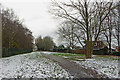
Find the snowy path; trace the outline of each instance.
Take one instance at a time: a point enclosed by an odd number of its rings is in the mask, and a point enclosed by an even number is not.
[[[32,78],[30,77],[37,78],[49,78],[47,77],[59,78],[66,77],[64,78],[68,77],[68,73],[63,69],[59,65],[52,61],[43,57],[39,52],[35,52],[31,53],[25,54],[13,56],[12,57],[4,58],[0,59],[0,79],[3,78],[19,78],[17,77],[22,78]]]
[[[74,62],[63,58],[58,56],[50,55],[52,54],[47,54],[43,53],[42,55],[45,57],[50,59],[56,62],[61,66],[67,71],[71,74],[70,75],[76,78],[94,78],[107,77],[104,75],[97,75],[99,74],[95,73],[97,72],[90,69],[86,69],[81,66],[78,64]]]

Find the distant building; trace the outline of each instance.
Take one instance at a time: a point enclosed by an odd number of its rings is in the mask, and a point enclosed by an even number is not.
[[[96,43],[95,41],[94,50],[99,50],[104,48],[105,46],[103,42],[101,41],[97,41]]]
[[[72,53],[81,54],[85,54],[86,52],[86,45],[84,47],[76,46],[74,51],[73,49],[72,52]],[[104,43],[102,41],[99,41],[95,42],[95,44],[93,50],[97,50],[98,51],[106,47]]]
[[[96,42],[95,43],[93,51],[94,50],[99,50],[104,48],[105,46],[105,45],[102,41],[98,41]],[[86,45],[83,47],[86,48]],[[94,41],[93,40],[93,42],[94,42]]]
[[[116,46],[116,51],[119,52],[119,48],[120,47]]]

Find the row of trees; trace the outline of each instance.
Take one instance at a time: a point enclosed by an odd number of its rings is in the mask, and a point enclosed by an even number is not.
[[[63,45],[56,46],[56,44],[53,49],[54,52],[70,52],[71,49],[68,47],[66,47]]]
[[[95,43],[99,40],[104,40],[109,47],[110,50],[108,51],[111,51],[111,47],[112,41],[114,38],[117,43],[115,44],[118,44],[118,33],[115,32],[118,32],[118,21],[119,17],[118,13],[119,13],[117,6],[118,8],[118,4],[114,3],[113,0],[111,0],[108,2],[107,2],[103,0],[97,1],[92,2],[92,0],[72,0],[59,2],[54,0],[52,3],[52,8],[50,9],[50,13],[51,13],[56,17],[61,19],[62,21],[62,22],[58,31],[59,36],[72,48],[77,45],[85,46],[86,44],[86,58],[91,58],[92,52],[93,54],[93,50]]]
[[[19,53],[21,53],[25,51],[31,51],[33,47],[33,39],[32,32],[26,27],[25,26],[21,20],[20,21],[18,17],[17,17],[12,9],[4,8],[3,7],[1,12],[2,18],[2,40],[3,54],[1,55],[6,56],[10,56],[16,54],[17,52],[16,50],[19,50]],[[15,53],[14,52],[15,49]]]
[[[55,44],[53,40],[50,36],[47,36],[42,39],[42,37],[40,35],[35,41],[36,47],[37,45],[38,50],[47,51],[52,50],[53,49]]]

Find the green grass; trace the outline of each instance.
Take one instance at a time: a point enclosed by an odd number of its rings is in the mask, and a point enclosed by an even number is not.
[[[85,59],[85,57],[72,57],[74,56],[68,58],[71,60],[76,60],[81,59]]]
[[[55,53],[52,55],[61,56],[86,56],[83,54],[78,54],[66,53]]]
[[[53,55],[58,56],[64,57],[62,56],[68,57],[66,58],[72,60],[85,59],[85,55],[83,54],[79,54],[65,53],[53,53]],[[116,60],[120,60],[120,58],[116,58],[117,56],[103,55],[97,55],[93,58],[98,60],[105,59]]]
[[[64,56],[68,58],[66,59],[74,60],[81,59],[85,59],[85,55],[83,54],[78,54],[66,53],[55,53],[52,55],[59,56],[63,57]]]

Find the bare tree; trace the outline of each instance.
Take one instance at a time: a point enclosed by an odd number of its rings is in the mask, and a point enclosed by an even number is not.
[[[119,5],[120,1],[115,4],[118,4],[118,8],[117,6],[113,11],[112,9],[113,19],[114,23],[113,21],[114,25],[113,23],[114,27],[113,25],[113,37],[115,38],[112,38],[116,40],[115,41],[116,46],[119,46],[119,25],[120,21],[119,23],[120,19],[119,21],[120,17],[119,18],[120,14],[119,11],[120,13],[120,7],[119,9],[120,5],[120,3]]]
[[[41,36],[39,36],[35,41],[36,45],[38,48],[38,50],[43,50],[43,40]]]
[[[68,20],[74,23],[75,24],[79,25],[79,28],[80,32],[84,32],[84,40],[86,44],[86,58],[91,58],[91,56],[93,52],[94,45],[102,31],[106,30],[104,29],[106,28],[102,28],[102,24],[103,22],[109,14],[112,9],[114,8],[112,4],[114,3],[112,2],[106,2],[102,1],[98,2],[96,1],[94,2],[90,2],[90,0],[69,0],[71,1],[63,2],[59,2],[53,1],[52,3],[53,9],[52,7],[51,13],[58,17],[63,18],[66,20]]]
[[[4,8],[3,8],[1,13],[2,19],[2,46],[4,50],[5,48],[4,52],[2,56],[11,56],[18,53],[28,52],[32,51],[33,45],[33,39],[32,32],[24,25],[23,24],[21,20],[20,21],[18,17],[17,17],[12,9]],[[15,50],[17,51],[13,51],[13,49]]]
[[[120,0],[118,3],[118,13],[119,11],[118,15],[119,13],[118,20],[118,40],[119,52],[120,54]]]
[[[109,53],[111,53],[112,49],[112,44],[116,44],[114,43],[118,40],[113,40],[118,38],[117,37],[116,31],[118,27],[116,24],[117,20],[116,17],[112,12],[112,10],[110,13],[104,21],[102,25],[104,28],[108,28],[104,31],[103,32],[102,41],[107,43],[106,47],[107,45],[109,49]],[[116,8],[117,8],[117,7],[116,6]],[[115,10],[114,9],[114,11],[115,11]]]
[[[38,48],[38,50],[43,50],[47,51],[53,49],[53,48],[55,44],[53,40],[50,36],[47,36],[42,39],[40,35],[35,41],[36,44]]]
[[[57,34],[59,34],[59,38],[60,38],[66,43],[69,48],[74,49],[76,45],[81,44],[79,45],[83,46],[83,43],[81,43],[80,38],[81,37],[84,35],[79,36],[80,34],[79,33],[79,29],[78,25],[75,24],[70,21],[66,21],[61,24],[60,25],[59,30],[58,28]]]

